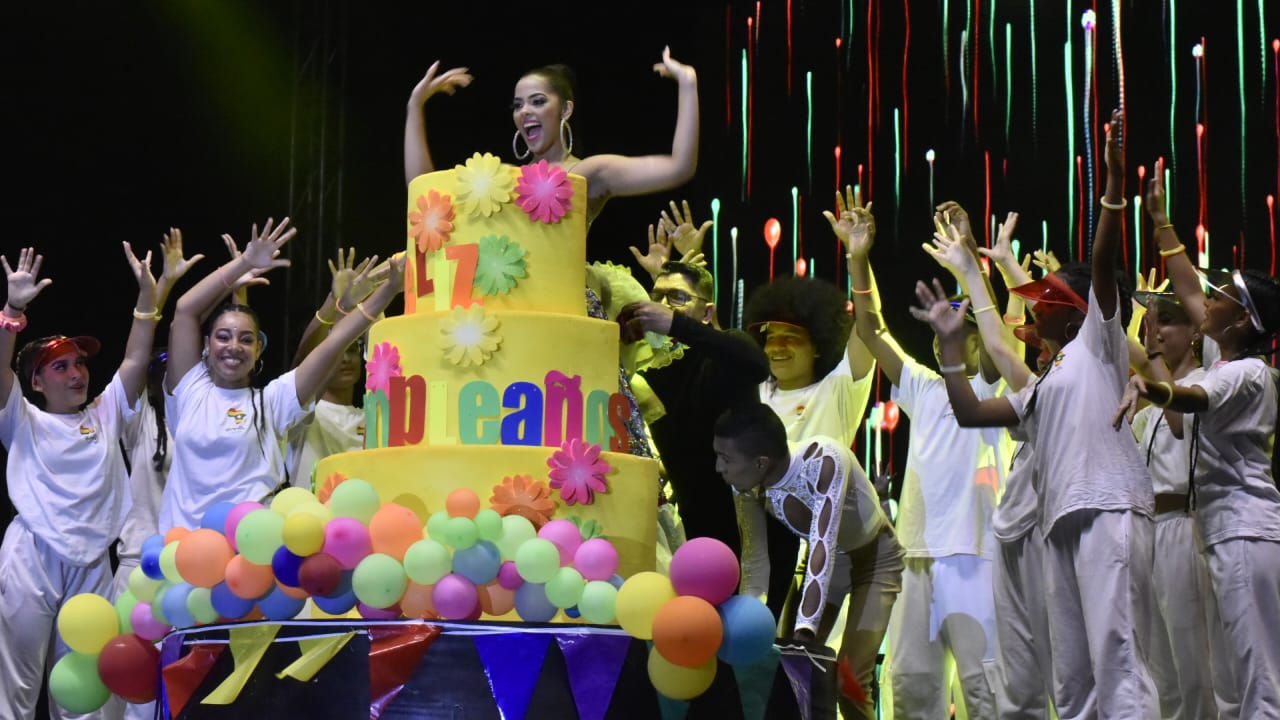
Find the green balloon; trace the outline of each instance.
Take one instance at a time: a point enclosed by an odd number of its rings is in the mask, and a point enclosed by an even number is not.
[[[510,515],[502,517],[503,530],[502,537],[497,542],[503,560],[514,560],[519,547],[526,541],[535,537],[537,531],[529,520],[519,515]]]
[[[442,510],[432,514],[428,519],[426,529],[428,537],[443,543],[447,542],[448,521],[451,519],[447,512]]]
[[[524,542],[517,551],[515,557],[516,568],[519,574],[526,582],[535,583],[547,583],[555,576],[560,567],[560,556],[558,548],[549,540],[535,537]]]
[[[179,583],[184,581],[176,566],[176,553],[180,541],[173,541],[164,546],[160,555],[160,565],[162,573],[166,581],[173,584]]]
[[[243,517],[236,529],[235,538],[238,551],[245,559],[254,564],[270,566],[276,552],[283,544],[283,533],[284,517],[266,508],[252,511]]]
[[[114,605],[120,625],[120,634],[128,634],[133,632],[131,621],[131,614],[134,607],[139,601],[137,597],[130,591],[126,590],[117,599]]]
[[[174,585],[170,582],[164,581],[156,588],[150,603],[152,610],[153,617],[159,622],[166,625],[172,625],[164,613],[163,608],[163,601],[165,593]]]
[[[138,601],[150,603],[162,581],[153,579],[146,575],[140,567],[135,567],[130,573],[128,580],[129,590]]]
[[[407,586],[408,579],[402,565],[393,557],[380,553],[374,553],[364,558],[356,567],[352,577],[352,587],[357,599],[372,608],[387,608],[399,601]]]
[[[586,582],[580,572],[571,567],[561,567],[545,585],[545,592],[548,599],[552,604],[561,609],[569,608],[578,605]]]
[[[376,491],[371,484],[363,480],[352,478],[342,482],[336,486],[330,496],[329,507],[335,517],[350,517],[358,520],[367,526],[371,519],[381,506],[381,502]]]
[[[593,624],[616,624],[616,605],[617,589],[607,581],[590,581],[584,585],[578,604],[578,610],[584,619]]]
[[[479,531],[477,525],[472,519],[464,517],[454,517],[449,519],[446,528],[446,543],[458,550],[468,549],[479,541]]]
[[[111,694],[100,679],[97,666],[97,654],[92,655],[72,652],[59,659],[52,669],[48,680],[50,693],[57,704],[71,713],[88,713],[96,711],[106,704]]]
[[[195,587],[189,592],[186,602],[187,608],[198,624],[213,624],[220,618],[220,614],[214,608],[211,601],[211,588]]]
[[[451,572],[452,561],[449,549],[435,539],[425,539],[415,543],[408,548],[404,557],[404,570],[409,579],[416,583],[424,585],[432,585]]]
[[[496,543],[502,538],[504,529],[503,526],[503,517],[493,510],[486,508],[477,512],[474,521],[479,531],[481,539]]]

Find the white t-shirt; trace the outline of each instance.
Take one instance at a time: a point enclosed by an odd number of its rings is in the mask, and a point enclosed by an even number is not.
[[[24,398],[16,377],[0,416],[0,439],[8,453],[6,472],[9,497],[26,527],[56,554],[72,565],[87,566],[103,558],[119,534],[131,501],[120,443],[125,424],[138,409],[129,406],[121,379],[116,374],[101,394],[82,411],[71,414],[56,414],[43,411]]]
[[[195,528],[208,508],[220,502],[260,501],[279,485],[284,478],[283,437],[289,428],[311,409],[298,404],[294,370],[271,381],[262,391],[249,388],[219,388],[212,382],[205,363],[197,363],[179,382],[172,395],[167,398],[166,410],[174,440],[172,465],[162,500],[158,530],[163,533],[175,526]]]
[[[1021,538],[1035,527],[1038,517],[1040,488],[1035,472],[1034,449],[1021,433],[1019,427],[1009,429],[1010,437],[1016,441],[1009,470],[1005,480],[1004,491],[994,512],[992,522],[994,535],[1000,542],[1012,542]]]
[[[1004,428],[963,428],[956,422],[942,376],[910,358],[904,359],[901,375],[890,396],[910,419],[909,447],[895,531],[908,557],[943,557],[959,554],[991,556],[995,548],[990,540],[992,515],[999,486],[1007,471],[1010,444]],[[988,384],[979,374],[968,381],[979,399],[997,397],[1007,387],[1002,380]]]
[[[166,452],[161,469],[156,470],[153,460],[157,447],[156,411],[145,398],[140,403],[140,410],[126,425],[124,441],[130,453],[130,463],[129,482],[133,503],[121,530],[118,552],[120,558],[136,560],[140,557],[141,545],[147,538],[158,531],[159,510],[167,475],[172,464],[173,452],[173,440],[165,423],[161,430],[167,438]]]
[[[1091,287],[1088,312],[1076,338],[1066,345],[1036,382],[1028,383],[1020,392],[1007,396],[1035,449],[1035,467],[1041,489],[1039,526],[1047,537],[1058,519],[1078,510],[1115,511],[1129,510],[1149,516],[1155,511],[1152,484],[1143,459],[1129,431],[1112,429],[1111,420],[1128,380],[1128,355],[1127,340],[1118,309],[1104,322]],[[1035,400],[1033,411],[1027,411],[1033,396]]]
[[[777,389],[775,381],[770,380],[760,385],[760,400],[771,407],[782,420],[787,431],[788,441],[795,442],[818,435],[836,439],[849,449],[853,446],[863,414],[866,410],[872,384],[876,374],[873,367],[861,380],[852,378],[847,351],[837,366],[819,381],[803,388],[788,390]]]
[[[1280,542],[1280,494],[1272,476],[1270,463],[1277,417],[1277,391],[1271,368],[1255,357],[1214,363],[1197,384],[1208,394],[1209,409],[1199,414],[1199,437],[1195,478],[1197,517],[1206,546],[1229,539],[1248,538]]]
[[[288,432],[287,463],[290,485],[314,490],[313,474],[316,461],[331,455],[363,449],[365,436],[365,417],[363,409],[350,405],[344,405],[321,399],[315,403],[314,410],[292,427]]]
[[[1165,418],[1163,409],[1149,404],[1138,411],[1134,419],[1132,429],[1148,467],[1155,494],[1186,494],[1189,488],[1191,441],[1193,433],[1193,416],[1185,414],[1183,424],[1183,439],[1174,437]],[[1205,369],[1197,367],[1175,383],[1182,386],[1196,385],[1205,374]]]

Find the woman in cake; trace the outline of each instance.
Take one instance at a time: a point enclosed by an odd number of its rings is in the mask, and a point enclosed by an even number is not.
[[[107,596],[112,579],[108,548],[121,533],[130,499],[120,442],[126,423],[135,415],[146,384],[146,373],[159,312],[168,291],[190,264],[187,260],[166,268],[158,282],[149,269],[151,254],[139,261],[126,242],[123,247],[139,288],[124,357],[100,396],[89,398],[90,375],[87,361],[101,349],[99,341],[91,337],[50,336],[27,342],[17,356],[17,372],[10,369],[18,334],[26,327],[28,307],[52,281],[39,278],[42,259],[31,247],[22,249],[14,266],[0,256],[8,290],[0,314],[0,442],[7,452],[7,493],[18,514],[5,530],[0,555],[0,717],[33,717],[49,656],[60,660],[69,650],[55,631],[56,618],[65,600],[83,592]]]
[[[286,219],[277,225],[269,219],[260,233],[256,224],[244,252],[201,280],[179,299],[171,327],[165,390],[169,394],[171,430],[174,438],[172,469],[162,499],[159,522],[161,533],[175,526],[195,527],[207,509],[220,502],[264,501],[286,480],[282,447],[284,436],[310,409],[347,346],[355,341],[403,288],[404,259],[392,261],[389,280],[342,317],[318,346],[295,368],[258,389],[252,386],[266,341],[254,310],[240,305],[215,306],[231,290],[233,280],[247,273],[287,266],[290,261],[277,257],[281,248],[296,232]]]
[[[528,72],[516,83],[511,109],[514,124],[513,153],[522,162],[535,163],[543,160],[588,180],[588,227],[610,197],[639,195],[663,191],[682,185],[692,178],[697,164],[699,133],[699,110],[695,69],[672,58],[669,48],[664,48],[662,61],[654,65],[655,73],[675,80],[678,86],[677,120],[670,153],[635,157],[612,154],[575,156],[570,120],[575,108],[573,71],[563,65],[548,65]],[[436,169],[429,151],[425,128],[424,104],[437,93],[449,94],[469,85],[473,78],[465,67],[440,72],[440,61],[433,63],[409,96],[405,132],[405,182]]]

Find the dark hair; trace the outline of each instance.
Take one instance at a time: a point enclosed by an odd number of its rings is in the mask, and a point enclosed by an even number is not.
[[[35,391],[32,386],[31,379],[36,369],[33,365],[41,349],[60,336],[50,335],[32,340],[24,344],[16,353],[13,363],[13,368],[18,379],[20,389],[25,398],[40,408],[44,409],[44,395]]]
[[[167,365],[167,353],[164,347],[154,348],[152,357],[147,370],[147,400],[154,410],[156,439],[155,443],[156,449],[151,459],[154,469],[158,472],[163,470],[167,452],[167,442],[168,436],[165,425],[165,409],[163,381]]]
[[[815,351],[814,378],[820,379],[832,371],[844,357],[853,323],[846,309],[847,301],[846,294],[829,281],[818,278],[785,277],[774,281],[756,290],[748,301],[745,310],[745,323],[749,327],[758,323],[772,321],[783,322],[803,327],[808,331]],[[757,341],[763,345],[764,336],[757,333]]]
[[[1243,282],[1263,327],[1263,331],[1259,332],[1250,324],[1249,329],[1252,334],[1248,343],[1248,351],[1243,355],[1267,355],[1276,352],[1274,338],[1280,330],[1280,283],[1273,277],[1259,270],[1248,269],[1240,271]]]
[[[575,98],[576,76],[572,69],[564,64],[557,63],[542,66],[531,70],[523,74],[522,77],[534,75],[541,77],[550,85],[552,90],[562,101],[572,102]]]
[[[745,403],[729,409],[719,416],[714,425],[714,436],[734,441],[737,450],[774,459],[784,459],[790,456],[786,430],[781,420],[770,406],[760,403]]]
[[[683,276],[698,296],[714,301],[714,280],[712,275],[702,266],[676,261],[670,261],[663,264],[658,277],[671,274]]]
[[[1054,273],[1083,299],[1087,302],[1092,284],[1092,268],[1090,264],[1079,262],[1071,262],[1063,265]],[[1121,325],[1126,327],[1132,315],[1132,305],[1133,283],[1127,271],[1123,268],[1117,268],[1115,274]]]

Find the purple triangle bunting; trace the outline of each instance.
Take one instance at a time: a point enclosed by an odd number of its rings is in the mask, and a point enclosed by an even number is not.
[[[551,638],[549,633],[512,633],[508,634],[476,635],[474,642],[500,714],[503,720],[523,720],[528,710]]]
[[[732,665],[743,714],[744,720],[764,720],[780,658],[780,653],[775,645],[761,659],[749,665]]]
[[[632,637],[625,635],[590,633],[565,633],[554,636],[564,658],[575,703],[580,720],[603,720],[608,710]]]
[[[810,692],[813,668],[812,661],[804,654],[782,654],[781,659],[781,664],[792,687],[796,701],[800,711],[800,720],[810,720],[812,706]]]

